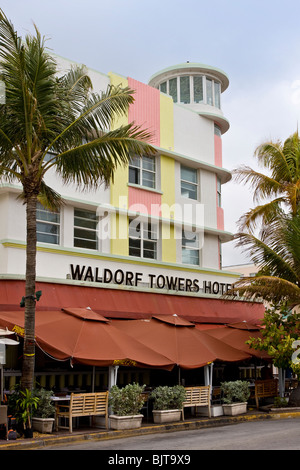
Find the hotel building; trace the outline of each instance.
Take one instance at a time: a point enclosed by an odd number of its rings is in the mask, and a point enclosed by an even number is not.
[[[230,84],[227,75],[217,68],[197,63],[184,63],[167,68],[153,75],[148,84],[114,73],[105,74],[88,69],[95,91],[105,90],[109,84],[128,86],[134,90],[134,104],[130,106],[127,116],[113,124],[117,126],[133,121],[150,132],[156,153],[153,157],[136,158],[133,154],[129,167],[118,167],[112,183],[108,187],[101,185],[95,192],[63,184],[54,172],[46,176],[47,183],[63,196],[64,204],[59,213],[50,213],[39,205],[37,213],[37,288],[43,292],[36,308],[90,307],[108,318],[142,318],[156,314],[176,314],[205,325],[246,320],[256,320],[262,316],[262,306],[240,301],[226,301],[220,298],[240,275],[222,270],[221,244],[233,238],[225,229],[222,202],[222,185],[231,180],[231,173],[222,166],[222,137],[230,128],[221,108],[222,96]],[[25,208],[18,196],[22,188],[16,184],[3,183],[0,187],[0,310],[17,310],[24,292],[25,255],[26,239]],[[70,68],[71,62],[56,56],[61,72]]]

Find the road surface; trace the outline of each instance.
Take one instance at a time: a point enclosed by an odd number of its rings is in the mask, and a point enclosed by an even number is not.
[[[108,456],[110,455],[115,456],[117,451],[150,451],[149,455],[155,451],[169,451],[163,453],[178,453],[179,450],[183,450],[188,455],[188,451],[203,450],[300,450],[300,418],[291,418],[275,420],[274,419],[241,423],[205,429],[193,430],[155,434],[118,439],[102,440],[97,441],[89,440],[72,444],[52,446],[50,447],[46,446],[44,450],[97,450],[108,451],[102,454]],[[180,464],[185,462],[175,462],[173,463]]]

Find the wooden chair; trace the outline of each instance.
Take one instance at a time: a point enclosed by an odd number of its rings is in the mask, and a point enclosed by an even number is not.
[[[255,397],[257,410],[259,407],[259,399],[261,398],[265,398],[274,397],[278,396],[278,380],[276,379],[270,379],[266,380],[259,380],[255,381]]]
[[[209,419],[211,416],[211,405],[210,390],[210,386],[200,386],[198,387],[185,387],[185,391],[186,393],[185,397],[185,401],[182,408],[182,420],[184,420],[184,407],[195,407],[197,410],[197,407],[208,407],[208,413]]]
[[[70,404],[56,404],[56,413],[55,417],[56,429],[62,428],[69,429],[71,434],[73,430],[72,423],[72,419],[87,416],[92,416],[92,420],[94,416],[104,416],[106,429],[108,429],[108,400],[109,392],[84,393],[80,394],[72,393],[70,399]],[[59,418],[64,418],[68,419],[68,426],[59,425]]]

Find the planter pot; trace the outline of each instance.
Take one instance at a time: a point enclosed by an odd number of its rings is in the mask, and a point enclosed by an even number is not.
[[[26,428],[24,431],[24,437],[27,438],[31,438],[29,439],[33,438],[33,429],[31,428]]]
[[[211,408],[211,416],[214,417],[223,416],[224,412],[223,407],[222,405],[212,405]]]
[[[32,419],[32,423],[33,429],[41,433],[52,433],[53,428],[54,418],[41,418],[33,417]]]
[[[141,427],[142,420],[144,416],[141,414],[137,415],[125,416],[109,415],[110,421],[110,428],[113,429],[118,430],[122,430],[133,429]]]
[[[212,405],[211,408],[211,415],[212,417],[223,416],[223,409],[222,405]],[[197,407],[195,413],[196,417],[201,416],[209,417],[208,416],[208,407],[204,406],[206,407]]]
[[[247,412],[247,402],[244,402],[242,403],[223,404],[222,406],[223,406],[224,415],[231,416],[242,414]]]
[[[180,421],[182,412],[181,410],[174,409],[176,410],[154,410],[152,411],[153,415],[153,419],[154,423],[160,424],[163,423],[167,423],[176,421]]]

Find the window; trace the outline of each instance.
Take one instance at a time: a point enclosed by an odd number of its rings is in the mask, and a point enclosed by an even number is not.
[[[167,93],[167,82],[164,82],[160,84],[160,91],[164,93]]]
[[[129,222],[129,256],[134,256],[144,258],[153,259],[157,259],[157,225],[152,223],[144,222],[140,222],[135,219],[131,219]]]
[[[174,78],[169,80],[169,95],[172,96],[174,102],[176,103],[177,101],[177,78]]]
[[[74,247],[84,248],[91,249],[97,249],[97,222],[98,224],[97,216],[95,211],[91,211],[80,209],[74,208]]]
[[[186,166],[181,166],[181,194],[182,196],[197,200],[198,187],[197,178],[197,170],[192,168],[184,167]]]
[[[213,95],[212,80],[208,79],[206,79],[206,100],[207,104],[212,105],[213,105]]]
[[[155,157],[145,156],[141,158],[136,156],[131,159],[129,166],[129,183],[140,185],[150,188],[155,188],[156,184]]]
[[[188,232],[183,230],[182,233],[182,263],[187,264],[195,265],[199,265],[199,235],[196,233],[192,232]]]
[[[54,244],[59,244],[60,232],[60,216],[59,212],[53,212],[44,208],[39,202],[37,205],[36,219],[37,223],[37,241],[40,242]]]
[[[159,86],[159,90],[164,93],[170,95],[175,103],[179,102],[184,104],[197,103],[204,103],[221,109],[221,83],[204,75],[183,75],[185,76],[175,77],[163,82]]]
[[[220,104],[220,98],[221,94],[220,87],[220,83],[216,82],[214,82],[214,105],[219,108],[221,107]]]
[[[203,77],[201,76],[195,76],[193,77],[194,95],[194,102],[197,103],[203,102]]]
[[[189,104],[190,102],[190,77],[188,76],[184,76],[180,77],[180,102],[182,103]]]
[[[217,195],[218,207],[221,207],[221,181],[219,177],[217,177]]]
[[[214,134],[219,137],[220,137],[222,136],[220,127],[216,125],[214,125]]]

